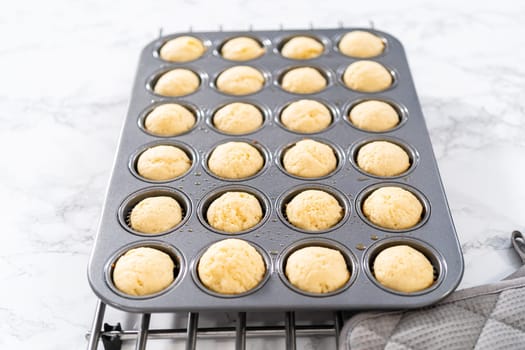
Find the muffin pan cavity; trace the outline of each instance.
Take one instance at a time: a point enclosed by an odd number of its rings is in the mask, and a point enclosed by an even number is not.
[[[169,187],[148,187],[134,193],[124,200],[118,211],[118,218],[120,223],[125,229],[134,234],[148,237],[165,234],[176,230],[183,225],[191,215],[191,201],[186,195],[181,192]],[[140,232],[131,228],[130,217],[131,213],[134,207],[143,200],[152,197],[162,197],[170,197],[177,201],[181,209],[182,218],[180,222],[172,228],[156,234],[149,234]]]
[[[289,66],[276,72],[276,77],[275,84],[282,89],[285,93],[301,96],[308,96],[322,93],[332,85],[334,80],[334,76],[332,72],[327,69],[317,65],[299,65]]]
[[[150,240],[146,240],[139,243],[130,244],[122,248],[117,252],[111,256],[106,265],[105,270],[105,280],[108,287],[116,294],[124,298],[137,300],[154,298],[168,292],[172,289],[175,288],[184,277],[186,273],[186,265],[185,260],[181,252],[174,247],[162,241]],[[139,248],[152,248],[168,255],[171,259],[174,265],[173,272],[173,281],[165,288],[155,293],[140,296],[128,294],[118,289],[115,285],[113,273],[117,262],[123,255],[132,250]]]
[[[416,189],[403,183],[389,182],[381,182],[368,187],[365,189],[357,196],[355,205],[357,213],[362,220],[374,228],[382,231],[391,232],[405,232],[419,229],[427,222],[430,216],[430,205],[428,201],[422,193]],[[417,223],[412,227],[401,229],[392,229],[384,227],[374,223],[367,217],[363,211],[363,206],[367,198],[375,191],[385,187],[395,187],[400,188],[409,192],[416,198],[422,206],[422,213]]]
[[[348,218],[350,214],[350,206],[345,197],[342,193],[332,187],[321,184],[311,184],[307,185],[299,185],[282,194],[277,201],[276,210],[278,215],[282,222],[290,228],[304,233],[313,234],[322,234],[338,228],[342,226]],[[334,224],[332,226],[325,229],[315,231],[313,230],[302,229],[296,226],[291,223],[286,212],[286,206],[298,195],[309,190],[322,191],[332,196],[337,202],[342,209],[342,214],[340,219]]]
[[[261,279],[256,286],[242,293],[230,294],[221,293],[212,290],[206,287],[200,279],[198,269],[200,260],[207,250],[214,244],[221,241],[215,241],[202,249],[192,261],[190,268],[193,281],[202,291],[215,298],[228,298],[233,300],[244,297],[257,292],[265,285],[273,272],[273,268],[272,261],[266,251],[258,245],[249,241],[244,241],[254,248],[257,253],[261,256],[265,266],[265,272]],[[230,270],[224,269],[223,271],[227,274]]]
[[[359,269],[357,261],[355,257],[350,250],[339,242],[321,238],[308,238],[296,242],[284,249],[278,258],[277,265],[279,276],[286,286],[297,293],[311,297],[329,297],[340,293],[346,290],[356,280]],[[294,252],[307,247],[322,247],[331,249],[340,252],[346,264],[346,267],[350,275],[347,281],[340,287],[332,291],[324,293],[320,293],[308,292],[293,285],[290,281],[286,274],[286,266],[289,258]]]
[[[147,144],[143,145],[131,155],[128,167],[131,173],[135,176],[143,181],[153,183],[164,183],[176,180],[181,178],[185,176],[194,169],[198,160],[197,153],[188,145],[177,141],[165,140],[157,140],[159,141],[154,141]],[[191,163],[188,169],[179,175],[174,177],[163,180],[154,180],[146,178],[140,174],[137,168],[137,163],[140,156],[147,150],[158,146],[171,146],[183,151],[188,158]]]
[[[223,103],[211,109],[207,115],[206,120],[207,125],[215,131],[221,134],[231,136],[243,136],[252,134],[261,130],[270,119],[271,121],[272,112],[267,106],[253,100],[238,99],[236,100],[226,102],[228,103]],[[239,129],[238,125],[243,123],[243,113],[250,113],[254,112],[253,108],[259,112],[262,118],[262,124],[252,130],[244,131],[232,131],[235,129]],[[246,105],[241,108],[241,114],[235,115],[235,109],[228,111],[228,116],[229,121],[223,121],[223,123],[227,124],[230,130],[221,130],[218,126],[215,118],[218,112],[229,106],[233,104],[241,104]],[[247,104],[249,107],[245,108]]]
[[[101,218],[88,269],[89,284],[104,303],[129,312],[230,311],[355,310],[415,308],[431,304],[449,295],[460,282],[463,271],[463,259],[422,112],[402,45],[395,37],[382,31],[359,28],[338,29],[178,33],[158,38],[146,45],[141,54],[127,114],[123,127]],[[177,279],[163,291],[144,297],[133,297],[119,291],[113,284],[113,265],[119,257],[132,247],[157,247],[170,255],[178,265]],[[231,239],[245,241],[261,255],[265,268],[263,276],[260,261],[254,275],[259,283],[250,282],[236,294],[222,293],[215,290],[236,290],[216,286],[207,274],[202,281],[197,270],[205,251],[215,243]],[[410,245],[425,255],[436,269],[435,281],[429,288],[415,293],[403,293],[390,290],[376,281],[370,264],[389,243]],[[304,287],[301,276],[291,276],[300,289],[292,285],[286,276],[286,264],[291,255],[300,249],[314,246],[334,249],[341,253],[351,277],[343,283],[331,282],[314,288]],[[192,165],[177,177],[152,181],[137,172],[138,158],[147,150],[160,145],[175,146],[184,152]],[[362,170],[355,162],[359,149],[374,141],[388,141],[403,148],[409,160],[397,149],[408,169],[393,176],[377,176]],[[343,76],[347,66],[360,61],[373,61],[386,68],[394,83],[380,92],[359,92],[346,87]],[[398,187],[414,196],[398,190],[399,197],[407,199],[412,215],[397,220],[380,210],[374,220],[384,226],[372,223],[363,213],[363,205],[374,191],[389,186]],[[342,53],[338,46],[343,35],[356,30],[368,32],[380,39],[385,49],[373,57],[351,57]],[[349,112],[370,99],[386,103],[387,127],[377,131],[361,128],[349,119]],[[155,93],[160,76],[175,69],[188,70],[196,74],[198,83],[195,91],[172,96]],[[151,153],[140,164],[151,179],[179,172],[181,156],[171,151]],[[182,36],[196,37],[204,47],[199,57],[189,55],[187,61],[160,58],[160,50],[170,40]],[[289,58],[282,55],[283,46],[299,37],[308,37],[323,45],[318,57]],[[259,55],[231,60],[221,54],[227,43],[239,37],[250,37],[263,52],[252,46]],[[327,84],[304,90],[310,78],[298,77],[293,89],[283,89],[283,78],[295,69],[305,67]],[[180,104],[194,116],[195,123],[189,126],[188,114],[172,108],[173,116],[156,115],[149,125],[157,132],[146,129],[145,123],[152,110],[165,104]],[[257,70],[258,74],[248,74],[238,82],[235,73],[226,80],[227,90],[216,87],[220,76],[231,69],[244,66]],[[298,147],[288,158],[292,174],[284,168],[283,159],[298,143],[307,140],[319,142],[332,151],[311,151],[315,148]],[[263,116],[253,118],[253,111],[233,108],[223,111],[218,126],[213,118],[221,108],[236,102],[251,104]],[[315,104],[300,104],[282,120],[283,110],[299,100],[312,100],[325,106],[326,111]],[[243,50],[243,41],[235,43],[231,51]],[[229,192],[246,192],[249,196],[236,194],[225,196]],[[304,52],[303,48],[294,46],[290,51]],[[132,220],[136,229],[131,228],[131,212],[136,207]],[[291,266],[305,260],[293,258]],[[390,169],[404,168],[390,162]],[[235,91],[236,84],[249,90]],[[373,151],[368,158],[375,166]],[[153,197],[170,197],[142,202]],[[378,108],[364,108],[364,113]]]
[[[304,138],[295,140],[295,141],[288,144],[280,147],[277,153],[275,158],[277,167],[288,176],[305,181],[315,181],[328,178],[332,176],[343,167],[344,163],[344,152],[340,148],[330,141],[313,137],[306,137]],[[285,165],[284,158],[286,153],[291,149],[296,146],[298,142],[304,141],[309,140],[322,144],[322,146],[328,146],[332,151],[336,161],[335,167],[325,175],[308,177],[294,174],[287,170]],[[317,160],[316,158],[320,158],[318,154],[311,155],[312,161]],[[319,159],[319,164],[323,164],[324,159]],[[316,165],[317,169],[320,165]]]
[[[429,245],[419,240],[407,237],[399,236],[384,239],[369,247],[363,257],[363,265],[365,274],[374,284],[378,288],[389,293],[395,294],[409,298],[413,296],[426,294],[439,287],[440,283],[442,282],[447,269],[447,266],[443,257],[438,251]],[[413,292],[403,292],[386,287],[377,280],[374,273],[374,262],[379,253],[390,247],[404,246],[408,246],[423,254],[425,257],[431,263],[433,270],[433,283],[427,288]]]
[[[200,121],[203,119],[204,113],[201,109],[196,106],[192,104],[181,101],[177,101],[175,102],[167,102],[155,103],[147,107],[140,115],[138,119],[138,127],[146,133],[154,137],[161,137],[168,138],[180,136],[190,132],[199,125]],[[186,130],[181,132],[177,132],[173,134],[159,134],[147,129],[146,124],[147,119],[156,108],[162,106],[169,105],[171,104],[175,104],[185,109],[193,116],[194,120],[193,125]],[[171,122],[174,124],[180,122],[177,115],[168,115],[171,113],[169,111],[164,118],[163,122],[166,123],[166,119],[171,118]]]
[[[347,104],[343,109],[342,119],[346,122],[352,127],[356,129],[367,133],[374,134],[393,132],[400,128],[407,122],[408,118],[408,109],[404,106],[397,102],[378,97],[380,98],[360,99],[354,100]],[[351,111],[357,106],[364,102],[368,102],[371,101],[375,101],[388,104],[397,114],[398,119],[395,125],[391,126],[393,127],[377,131],[373,130],[368,130],[361,128],[357,125],[351,120],[350,115]],[[375,119],[376,123],[378,122],[377,117],[373,119]],[[376,124],[372,122],[369,124]]]
[[[389,137],[379,137],[375,136],[373,137],[369,137],[365,139],[360,140],[353,144],[349,150],[349,155],[348,157],[351,163],[355,168],[357,170],[367,176],[374,177],[381,179],[389,179],[402,177],[406,176],[415,169],[417,165],[419,160],[419,156],[415,148],[407,144],[407,143],[400,139]],[[409,166],[405,171],[396,175],[389,176],[385,176],[375,175],[368,172],[362,169],[358,164],[357,158],[360,150],[363,146],[370,144],[377,141],[382,142],[388,142],[395,145],[400,147],[408,156]]]
[[[200,220],[203,225],[205,225],[208,230],[221,234],[229,235],[233,236],[242,234],[259,229],[267,220],[270,216],[271,212],[271,204],[268,198],[260,191],[252,187],[240,185],[230,185],[221,187],[214,190],[207,194],[201,201],[198,207],[197,212]],[[262,215],[258,223],[249,228],[240,231],[232,232],[228,232],[212,227],[208,221],[207,214],[208,216],[208,210],[211,204],[217,199],[228,192],[243,192],[253,196],[257,199],[262,211]],[[231,208],[232,215],[234,214],[237,208]]]

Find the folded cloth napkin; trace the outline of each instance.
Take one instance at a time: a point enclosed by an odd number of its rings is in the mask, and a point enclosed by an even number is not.
[[[340,350],[373,350],[378,349],[399,350],[456,349],[495,350],[499,349],[512,350],[525,350],[525,241],[521,232],[513,231],[511,239],[513,246],[521,258],[524,264],[520,269],[503,281],[491,284],[456,291],[440,302],[431,306],[411,311],[371,312],[357,314],[347,321],[341,332],[339,344]]]

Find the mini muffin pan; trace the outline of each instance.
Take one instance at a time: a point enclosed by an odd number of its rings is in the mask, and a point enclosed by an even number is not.
[[[318,30],[184,33],[162,37],[148,44],[142,52],[98,231],[88,269],[88,277],[93,290],[104,302],[121,309],[134,312],[158,312],[218,310],[267,311],[313,309],[339,310],[413,308],[431,304],[445,297],[455,289],[463,275],[463,259],[423,116],[402,45],[395,37],[383,32],[367,29],[385,41],[385,52],[371,59],[384,65],[393,75],[393,86],[381,92],[367,93],[350,90],[342,81],[343,70],[358,59],[343,55],[337,48],[338,40],[346,33],[360,28]],[[207,290],[200,281],[196,270],[199,258],[210,244],[231,237],[250,242],[263,256],[267,270],[261,285],[242,295],[226,296]],[[155,247],[169,253],[176,265],[174,282],[165,290],[153,295],[134,297],[119,292],[112,283],[112,272],[115,261],[128,250],[140,246]],[[293,251],[309,245],[319,245],[341,250],[351,274],[350,280],[339,290],[319,295],[301,291],[290,284],[283,273],[287,258]],[[435,267],[435,282],[430,288],[416,293],[400,293],[381,286],[373,276],[373,259],[384,248],[397,244],[408,244],[425,254]],[[419,224],[410,229],[397,231],[382,228],[369,222],[360,210],[363,202],[375,188],[393,185],[409,190],[422,202],[424,210]],[[206,210],[213,199],[226,191],[241,190],[254,194],[261,204],[264,215],[259,225],[238,234],[230,234],[211,228],[206,219]],[[306,189],[319,189],[334,195],[344,210],[343,219],[332,228],[317,232],[301,230],[287,222],[285,206],[292,197]],[[332,145],[338,159],[336,170],[322,178],[306,179],[287,174],[280,161],[284,150],[305,137]],[[255,175],[243,180],[228,180],[213,175],[207,168],[207,160],[214,147],[227,141],[243,141],[254,145],[264,158],[264,167]],[[176,228],[154,235],[137,232],[128,226],[130,211],[142,198],[166,194],[179,201],[183,210],[183,220]],[[359,170],[355,162],[356,151],[365,143],[378,140],[393,141],[409,151],[412,166],[405,173],[391,178],[373,176]],[[140,176],[135,169],[136,157],[148,147],[162,144],[180,146],[194,163],[187,173],[173,180],[152,182]],[[318,100],[325,104],[332,113],[332,124],[321,132],[303,134],[286,129],[279,121],[279,114],[286,105],[303,98]],[[152,108],[164,103],[177,103],[187,107],[196,115],[196,125],[185,133],[172,137],[155,136],[144,129],[144,120]],[[212,120],[214,111],[230,102],[252,103],[263,111],[264,123],[256,131],[242,135],[230,135],[215,129]],[[348,119],[349,110],[357,103],[372,99],[382,100],[393,105],[400,115],[400,124],[387,132],[366,132],[355,127]],[[247,65],[259,69],[267,80],[259,92],[245,96],[235,96],[216,91],[215,80],[219,73],[235,65]],[[201,79],[197,92],[181,97],[164,97],[152,92],[159,74],[174,68],[185,68],[196,72]],[[284,91],[279,84],[283,74],[291,68],[304,66],[317,68],[327,79],[327,88],[316,94],[295,94]],[[165,42],[180,35],[192,35],[207,44],[203,57],[187,63],[173,63],[162,60],[157,52]],[[247,36],[257,39],[267,52],[260,57],[246,62],[235,62],[221,58],[219,48],[227,40],[238,36]],[[285,58],[278,52],[284,42],[297,34],[317,38],[326,48],[318,58],[301,61]]]

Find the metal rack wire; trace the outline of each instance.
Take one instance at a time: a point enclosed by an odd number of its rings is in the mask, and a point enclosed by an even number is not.
[[[332,319],[330,323],[302,325],[296,324],[296,312],[290,312],[282,313],[284,318],[284,325],[249,325],[247,321],[248,312],[240,312],[236,314],[235,326],[205,327],[199,327],[199,313],[189,312],[187,318],[187,326],[183,328],[150,328],[150,322],[151,314],[140,314],[138,327],[134,329],[122,329],[120,323],[113,325],[104,322],[106,310],[106,305],[102,301],[98,301],[91,329],[86,335],[88,342],[87,350],[98,350],[101,342],[104,350],[121,350],[124,342],[135,342],[135,350],[145,350],[149,340],[162,339],[185,340],[185,350],[197,349],[197,339],[235,339],[235,349],[240,350],[246,349],[246,341],[248,337],[285,337],[286,350],[292,350],[297,348],[297,337],[316,336],[331,337],[335,338],[335,348],[338,347],[339,333],[343,324],[344,315],[340,311],[332,313]]]

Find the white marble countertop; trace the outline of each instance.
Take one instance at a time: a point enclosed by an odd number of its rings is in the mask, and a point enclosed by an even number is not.
[[[525,136],[525,38],[523,31],[525,20],[525,3],[514,1],[466,1],[444,0],[434,4],[417,0],[402,2],[383,1],[358,3],[342,1],[202,1],[198,0],[142,2],[138,1],[50,1],[11,2],[0,10],[1,45],[0,50],[0,145],[2,164],[0,175],[0,216],[4,222],[0,242],[0,280],[4,281],[0,293],[0,349],[80,349],[86,346],[84,334],[90,327],[96,300],[87,283],[86,267],[95,234],[120,130],[126,109],[141,47],[157,36],[159,26],[167,33],[188,30],[216,30],[221,24],[225,30],[260,29],[315,27],[362,26],[372,20],[377,28],[397,36],[405,46],[465,258],[465,272],[462,287],[495,281],[513,272],[520,264],[510,249],[509,236],[512,229],[525,229]],[[304,348],[319,348],[318,342],[306,342]],[[267,348],[268,344],[260,342],[255,348]],[[229,346],[224,342],[217,342],[214,347]]]

